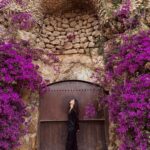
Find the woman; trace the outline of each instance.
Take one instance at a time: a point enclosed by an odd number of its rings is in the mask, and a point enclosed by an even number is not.
[[[77,143],[77,139],[76,134],[79,130],[79,124],[78,113],[79,115],[78,110],[78,101],[76,99],[72,99],[69,101],[69,105],[68,118],[67,126],[68,132],[66,144],[66,150],[78,150]]]

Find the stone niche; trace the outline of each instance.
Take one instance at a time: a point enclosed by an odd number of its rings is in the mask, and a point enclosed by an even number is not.
[[[100,37],[99,24],[98,16],[95,11],[93,6],[87,1],[80,0],[80,1],[67,0],[55,1],[50,0],[45,1],[43,0],[41,4],[43,7],[43,12],[45,17],[43,19],[43,25],[38,30],[31,32],[32,36],[33,37],[29,38],[35,48],[41,48],[46,52],[56,54],[59,59],[59,62],[54,63],[51,65],[45,63],[40,60],[34,61],[34,63],[39,65],[39,71],[45,80],[50,81],[49,83],[66,80],[81,80],[91,82],[95,82],[95,79],[92,78],[93,73],[95,73],[95,68],[104,69],[104,63],[103,56],[99,54],[99,46],[98,42]],[[38,108],[39,107],[38,94],[34,93],[24,92],[24,98],[27,102],[28,106],[28,110],[31,112],[31,116],[26,119],[31,120],[30,125],[29,132],[26,136],[21,138],[22,146],[16,150],[37,150],[37,146],[38,120],[39,113]],[[44,53],[40,56],[49,59],[49,58]],[[56,71],[56,67],[58,67],[60,71]],[[25,37],[23,33],[22,35],[23,39]]]

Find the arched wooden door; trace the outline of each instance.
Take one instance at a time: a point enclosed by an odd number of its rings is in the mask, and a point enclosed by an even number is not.
[[[94,118],[90,119],[85,119],[85,107],[88,103],[92,103],[97,107],[99,95],[103,94],[103,89],[100,87],[94,84],[92,84],[88,82],[72,80],[70,81],[64,81],[58,82],[50,85],[49,84],[48,91],[42,95],[40,95],[40,106],[39,129],[39,150],[65,150],[65,145],[67,134],[67,123],[66,125],[67,117],[67,107],[68,101],[72,98],[76,98],[79,102],[79,109],[80,113],[79,116],[80,124],[79,122],[80,127],[80,131],[78,135],[77,136],[78,146],[79,150],[107,150],[107,137],[108,137],[106,118],[103,112],[103,111],[100,110]]]

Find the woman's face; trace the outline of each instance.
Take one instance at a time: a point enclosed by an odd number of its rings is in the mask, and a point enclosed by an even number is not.
[[[72,109],[75,103],[75,100],[73,99],[71,100],[70,100],[69,104],[70,102],[70,106]]]

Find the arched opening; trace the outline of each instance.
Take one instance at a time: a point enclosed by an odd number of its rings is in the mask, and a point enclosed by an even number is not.
[[[78,136],[78,144],[79,150],[107,150],[108,142],[108,116],[106,112],[103,108],[99,107],[98,102],[100,98],[104,93],[104,89],[96,84],[88,82],[77,80],[69,80],[65,81],[61,81],[48,85],[48,90],[42,95],[40,95],[40,104],[39,111],[40,109],[39,126],[39,135],[38,133],[39,141],[39,150],[65,150],[66,133],[67,109],[67,105],[69,100],[73,98],[77,99],[79,103],[79,111],[80,129],[80,133]],[[97,113],[91,118],[85,118],[85,108],[89,103],[93,104]]]

